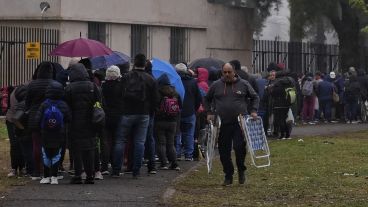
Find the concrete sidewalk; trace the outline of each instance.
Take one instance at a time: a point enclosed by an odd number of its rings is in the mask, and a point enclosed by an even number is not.
[[[96,181],[95,185],[73,185],[69,184],[69,178],[60,181],[58,185],[42,185],[35,181],[31,181],[25,186],[15,187],[8,192],[0,196],[0,206],[34,207],[55,206],[59,207],[64,206],[72,207],[77,206],[89,206],[93,207],[108,206],[158,206],[162,205],[162,196],[165,191],[177,177],[181,175],[197,164],[199,162],[191,162],[181,161],[179,164],[182,170],[180,172],[164,170],[158,171],[157,175],[147,175],[145,166],[141,169],[142,175],[138,180],[133,180],[131,174],[127,174],[119,178],[112,178],[106,175],[104,181]],[[295,127],[291,137],[296,137],[310,135],[327,135],[364,130],[368,130],[368,124],[330,124],[326,125],[312,125],[314,126],[304,125],[300,127]]]

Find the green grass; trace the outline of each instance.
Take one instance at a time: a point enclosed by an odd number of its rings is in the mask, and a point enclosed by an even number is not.
[[[288,206],[368,206],[368,131],[348,134],[325,137],[305,137],[303,143],[297,140],[283,141],[270,141],[271,159],[271,167],[258,169],[249,165],[251,160],[247,159],[248,171],[246,186],[237,185],[237,175],[234,176],[234,185],[229,187],[222,187],[223,177],[222,168],[218,156],[215,160],[213,173],[208,176],[205,164],[184,178],[175,183],[176,192],[169,202],[171,206]]]

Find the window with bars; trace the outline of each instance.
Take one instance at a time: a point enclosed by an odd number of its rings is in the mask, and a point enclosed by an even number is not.
[[[171,28],[170,45],[170,63],[175,64],[182,62],[187,62],[189,59],[189,30],[185,28],[173,27]]]
[[[131,53],[132,61],[136,55],[141,53],[146,55],[148,58],[148,53],[147,55],[148,49],[148,27],[144,25],[131,25]]]
[[[95,22],[88,22],[88,38],[91,39],[99,41],[103,43],[106,43],[106,25],[105,23]]]

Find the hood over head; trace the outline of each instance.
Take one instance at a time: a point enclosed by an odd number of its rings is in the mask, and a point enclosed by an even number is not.
[[[202,82],[208,82],[209,77],[209,73],[207,69],[203,68],[198,68],[197,71],[198,77],[198,81],[200,82],[204,81]]]
[[[37,67],[32,77],[33,80],[38,79],[52,79],[53,77],[54,72],[54,68],[52,62],[41,62]]]
[[[64,96],[64,89],[62,84],[58,82],[54,81],[52,81],[48,86],[46,90],[46,92],[45,97],[50,99],[57,100],[62,99]]]
[[[157,80],[159,86],[171,85],[170,84],[170,82],[168,76],[165,74],[164,74],[160,76]]]
[[[80,63],[78,63],[76,64],[71,66],[70,70],[69,75],[70,82],[81,81],[86,81],[90,80],[89,74],[88,73],[84,65]]]

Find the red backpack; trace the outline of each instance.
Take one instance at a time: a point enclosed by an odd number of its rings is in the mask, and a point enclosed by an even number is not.
[[[8,107],[9,92],[8,87],[5,87],[0,89],[1,105],[1,112],[0,114],[6,114]]]
[[[160,111],[161,113],[171,117],[173,117],[177,116],[180,112],[180,107],[177,98],[171,98],[165,95],[161,103],[160,107]]]

